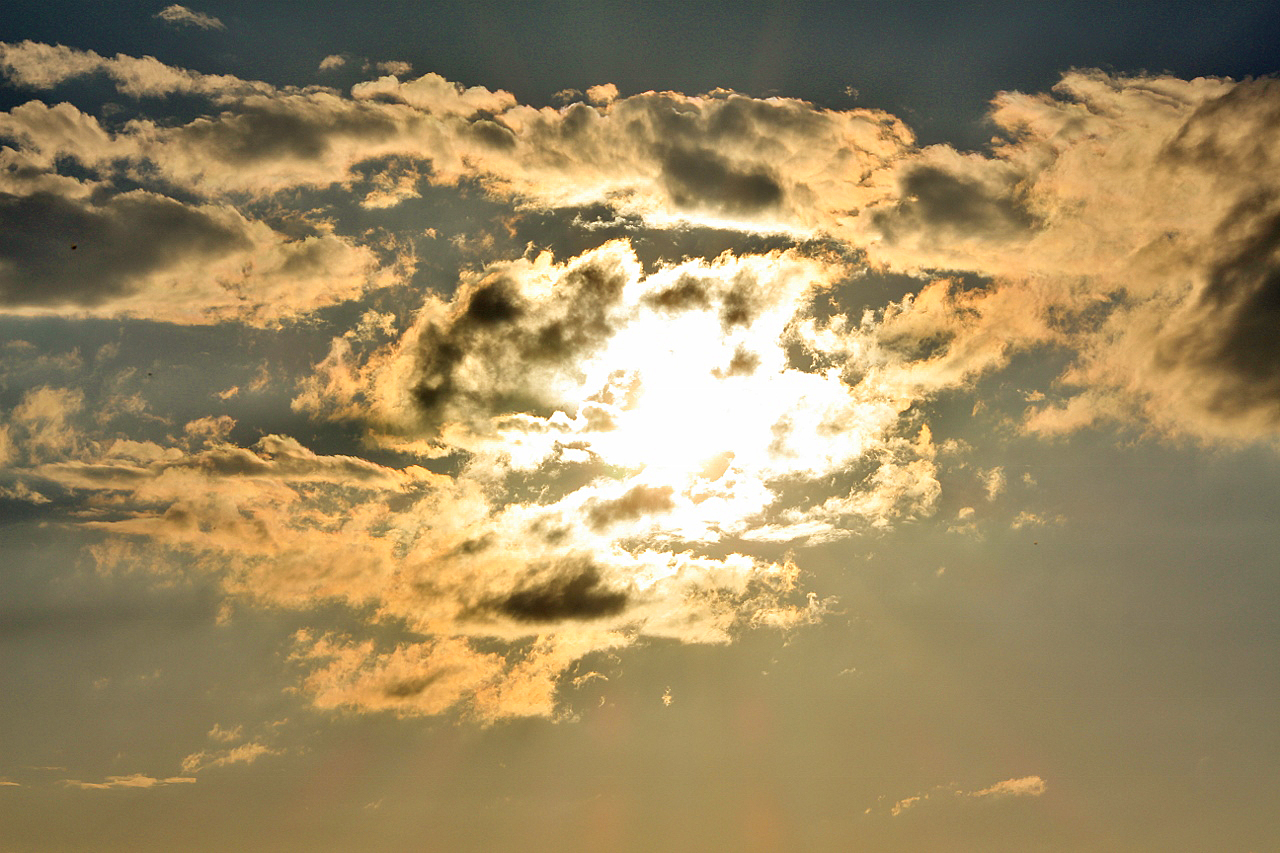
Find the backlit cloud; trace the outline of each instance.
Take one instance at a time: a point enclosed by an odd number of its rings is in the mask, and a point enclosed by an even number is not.
[[[1007,416],[1011,431],[1052,436],[1106,419],[1210,441],[1271,438],[1280,419],[1280,364],[1273,351],[1280,222],[1273,154],[1279,96],[1275,83],[1070,72],[1051,94],[1000,93],[992,105],[1000,140],[983,153],[917,144],[904,122],[879,110],[832,110],[796,99],[589,88],[561,108],[531,108],[504,91],[460,84],[392,62],[347,93],[205,75],[141,59],[25,42],[0,46],[0,66],[10,83],[52,98],[64,82],[97,74],[134,101],[128,115],[34,99],[0,115],[0,311],[10,316],[89,317],[234,328],[325,328],[329,352],[288,376],[291,409],[242,424],[225,412],[266,379],[226,381],[144,436],[126,434],[115,413],[146,413],[147,401],[107,386],[76,387],[76,366],[24,387],[0,422],[3,495],[113,538],[100,557],[207,573],[234,599],[305,612],[336,603],[368,615],[361,630],[304,629],[292,641],[299,688],[317,707],[421,715],[456,709],[482,720],[557,713],[557,687],[582,659],[656,637],[721,644],[751,626],[793,627],[820,618],[830,604],[805,593],[801,568],[779,550],[886,530],[937,513],[957,444],[935,440],[928,407],[943,394],[965,392],[1032,352],[1060,357]],[[418,251],[445,223],[417,219],[433,191],[501,209],[510,244],[460,228],[451,246],[478,246],[477,261],[419,271]],[[612,235],[559,253],[513,242],[540,217],[573,216],[604,210],[577,238],[614,228]],[[973,497],[946,510],[957,531],[975,531],[977,509],[1011,501],[1003,465],[968,470]],[[730,249],[651,258],[646,240],[701,232],[733,234]],[[252,761],[273,750],[256,741],[192,752],[183,772]],[[1039,795],[1044,781],[1026,776],[967,796]],[[186,781],[136,776],[76,786],[115,787]],[[165,116],[160,96],[190,95],[182,115]],[[349,431],[344,452],[322,447],[327,429]],[[205,16],[174,6],[161,17],[195,24]],[[904,285],[886,297],[874,289],[890,278]],[[1045,522],[1024,509],[1012,526]]]

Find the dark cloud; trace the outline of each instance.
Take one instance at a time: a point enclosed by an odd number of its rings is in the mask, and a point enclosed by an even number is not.
[[[207,156],[235,165],[245,165],[284,158],[311,160],[322,158],[336,139],[348,138],[373,143],[391,138],[400,130],[388,107],[365,104],[321,93],[304,96],[250,97],[216,118],[198,118],[176,131],[175,140]],[[340,180],[344,175],[335,175],[334,180]]]
[[[389,699],[409,699],[421,694],[434,684],[438,682],[445,673],[441,671],[436,671],[425,675],[412,678],[398,680],[389,682],[382,687],[383,693]]]
[[[1232,177],[1254,172],[1261,164],[1274,162],[1277,156],[1276,136],[1280,131],[1280,79],[1263,79],[1242,82],[1232,87],[1220,96],[1207,101],[1196,108],[1161,152],[1172,163],[1193,165],[1197,168]]]
[[[164,197],[135,191],[97,205],[45,193],[19,196],[0,192],[0,303],[11,306],[97,305],[115,296],[132,292],[141,278],[188,258],[218,257],[229,251],[249,247],[251,241],[240,229],[205,212]]]
[[[749,326],[759,314],[762,307],[762,299],[756,281],[749,273],[743,272],[735,276],[733,283],[724,296],[720,317],[723,328],[727,332],[735,326]]]
[[[588,507],[588,522],[593,529],[600,530],[620,521],[634,520],[646,515],[670,511],[675,507],[672,498],[674,491],[671,486],[653,487],[638,484],[617,499],[595,502]]]
[[[921,231],[953,236],[1006,237],[1030,230],[1035,224],[1035,220],[1011,185],[998,193],[980,181],[952,173],[933,165],[923,165],[912,168],[901,179],[902,200],[890,211],[878,211],[873,218],[874,226],[891,242],[904,234]]]
[[[735,376],[748,376],[754,374],[761,361],[760,357],[739,345],[726,368],[713,370],[713,374],[719,378],[725,378]]]
[[[592,620],[621,613],[629,602],[626,592],[615,591],[603,586],[599,570],[595,565],[584,559],[571,559],[556,567],[558,571],[549,579],[512,593],[499,602],[497,611],[519,622],[551,622]]]
[[[613,332],[618,319],[612,316],[628,279],[626,271],[609,256],[596,257],[567,270],[554,285],[549,296],[534,302],[526,300],[515,278],[497,272],[460,297],[451,321],[425,327],[419,342],[420,370],[411,392],[430,426],[450,417],[540,412],[548,402],[539,397],[538,380],[572,368],[578,358],[602,346]],[[461,376],[464,363],[468,365],[467,376]]]
[[[660,157],[661,171],[665,187],[673,203],[679,208],[694,209],[716,208],[735,214],[753,214],[778,205],[785,194],[777,180],[764,168],[740,170],[725,158],[708,148],[686,148],[674,147],[663,152]]]
[[[1206,315],[1191,331],[1162,346],[1157,357],[1165,367],[1191,362],[1209,370],[1222,384],[1210,398],[1209,405],[1218,415],[1264,414],[1271,423],[1280,422],[1280,212],[1272,210],[1256,218],[1245,238],[1231,246],[1229,253],[1212,265],[1200,303]],[[1239,208],[1229,222],[1245,217],[1254,218],[1259,200]]]
[[[710,307],[709,283],[686,274],[680,276],[676,283],[665,289],[645,296],[642,301],[648,306],[667,311],[676,312],[694,309],[705,309]]]
[[[494,121],[483,119],[476,121],[469,126],[469,131],[477,140],[495,149],[508,150],[515,149],[517,142],[515,134],[508,128]]]

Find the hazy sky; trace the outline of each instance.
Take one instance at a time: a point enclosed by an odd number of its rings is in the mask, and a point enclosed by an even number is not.
[[[12,3],[0,22],[0,851],[712,851],[1264,851],[1280,849],[1280,521],[1280,82],[1280,11],[1271,3],[738,3],[241,3]]]

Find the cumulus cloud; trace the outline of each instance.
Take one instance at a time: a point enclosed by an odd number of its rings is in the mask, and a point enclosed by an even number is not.
[[[226,75],[208,75],[167,65],[152,57],[131,57],[121,54],[109,59],[89,50],[81,50],[60,45],[48,45],[27,40],[19,43],[0,43],[0,70],[14,84],[39,89],[50,89],[72,79],[93,74],[104,74],[117,85],[122,93],[135,97],[154,97],[175,93],[182,93],[212,96],[273,92],[275,88],[265,83],[249,81]]]
[[[182,5],[175,4],[165,7],[154,16],[174,26],[192,26],[202,29],[210,29],[225,30],[226,28],[222,21],[204,13],[194,11]]]
[[[0,310],[18,313],[75,313],[146,316],[151,318],[206,322],[237,318],[261,325],[359,295],[376,275],[376,265],[370,251],[328,234],[292,240],[224,205],[190,205],[138,189],[99,203],[41,192],[26,195],[0,194],[0,257]]]
[[[980,312],[996,300],[1020,302],[1025,320],[997,336],[984,317],[955,317],[955,342],[971,343],[977,334],[1018,347],[1045,340],[1074,350],[1079,357],[1062,378],[1064,394],[1032,410],[1026,427],[1041,434],[1068,431],[1105,419],[1146,422],[1161,430],[1208,439],[1255,439],[1275,433],[1277,396],[1268,357],[1255,343],[1269,335],[1266,305],[1275,263],[1272,150],[1258,141],[1274,135],[1277,90],[1272,81],[1182,80],[1168,77],[1113,77],[1092,70],[1066,74],[1052,95],[1001,94],[991,116],[1008,138],[988,155],[960,154],[940,145],[924,150],[898,167],[900,200],[877,205],[870,218],[872,256],[892,266],[973,271],[996,279],[996,285],[968,305]]]

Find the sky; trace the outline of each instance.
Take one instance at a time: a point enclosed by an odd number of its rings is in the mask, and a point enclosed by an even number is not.
[[[1280,848],[1280,522],[1280,12],[1272,3],[575,3],[16,3],[0,17],[0,853],[204,851],[1068,851],[1260,853]]]

